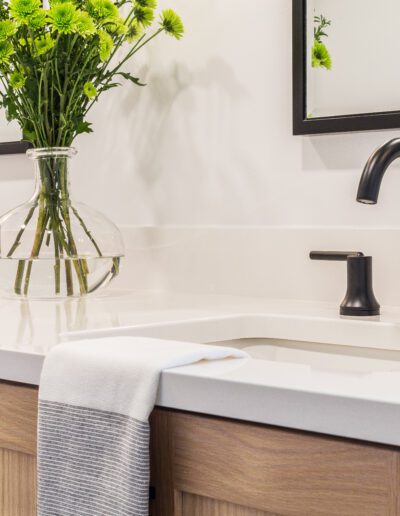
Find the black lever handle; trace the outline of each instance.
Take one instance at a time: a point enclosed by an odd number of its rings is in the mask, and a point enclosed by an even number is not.
[[[340,251],[342,252],[326,251],[310,251],[310,259],[315,260],[338,261],[347,261],[348,258],[354,256],[361,257],[365,255],[361,252],[348,252]]]
[[[315,260],[340,261],[347,261],[347,292],[345,297],[340,306],[340,314],[350,316],[371,316],[380,314],[380,306],[374,295],[372,279],[372,256],[366,256],[361,252],[342,252],[320,251],[310,251],[310,259]]]

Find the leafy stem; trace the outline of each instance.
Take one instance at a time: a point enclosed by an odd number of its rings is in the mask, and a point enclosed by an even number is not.
[[[315,40],[320,43],[322,42],[321,38],[324,37],[328,37],[327,32],[326,34],[325,29],[331,25],[331,21],[329,20],[321,14],[322,15],[316,16],[314,16],[314,24],[318,25],[314,28],[314,40]]]

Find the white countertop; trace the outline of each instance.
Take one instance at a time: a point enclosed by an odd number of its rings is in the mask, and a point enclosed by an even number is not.
[[[252,299],[216,296],[185,296],[111,290],[95,297],[57,302],[0,300],[1,339],[0,344],[0,379],[38,385],[42,363],[47,352],[61,340],[60,334],[113,328],[128,334],[204,342],[242,338],[268,337],[331,344],[332,354],[310,352],[310,361],[306,364],[296,360],[255,358],[196,364],[166,371],[162,375],[157,404],[162,406],[372,441],[400,446],[400,309],[385,309],[381,318],[341,319],[336,306],[297,301]],[[338,345],[361,349],[358,357],[334,352]]]

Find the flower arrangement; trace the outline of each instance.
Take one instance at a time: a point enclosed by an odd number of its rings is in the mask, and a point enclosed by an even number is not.
[[[40,0],[10,0],[9,4],[0,3],[0,79],[2,84],[1,104],[5,109],[8,120],[16,120],[22,129],[23,137],[37,147],[70,146],[76,136],[84,132],[91,132],[91,125],[86,119],[87,113],[103,92],[119,85],[116,80],[124,79],[141,86],[140,80],[123,70],[123,65],[148,43],[162,32],[180,39],[185,31],[178,15],[171,9],[162,10],[157,27],[150,35],[149,31],[155,21],[156,0],[119,0],[115,3],[111,0],[50,0],[50,9],[43,9]],[[124,56],[115,62],[118,50],[122,47],[126,49]]]
[[[0,105],[5,108],[7,118],[18,122],[22,130],[24,139],[29,141],[35,149],[30,155],[36,160],[38,187],[36,194],[27,204],[10,212],[0,219],[1,242],[0,257],[17,262],[13,291],[17,295],[28,296],[31,289],[32,273],[39,269],[38,261],[43,255],[49,266],[44,279],[38,278],[35,284],[48,298],[50,291],[42,289],[42,284],[53,277],[52,296],[83,295],[96,289],[118,274],[122,245],[110,250],[109,242],[118,230],[104,217],[100,220],[99,215],[89,211],[85,214],[70,202],[68,187],[68,158],[73,154],[70,147],[77,135],[93,131],[86,115],[103,92],[120,85],[120,79],[142,86],[141,81],[124,69],[124,64],[159,34],[164,33],[179,39],[183,36],[184,28],[180,18],[172,9],[164,9],[156,20],[155,14],[156,0],[51,0],[47,9],[43,7],[40,0],[10,0],[7,4],[0,0]],[[94,264],[94,257],[106,265],[102,276]],[[103,237],[99,241],[93,229],[95,225]],[[113,228],[105,238],[104,228]]]
[[[332,66],[332,60],[329,52],[326,46],[321,39],[324,37],[328,37],[327,33],[324,31],[331,25],[331,21],[326,18],[322,14],[319,16],[315,16],[314,19],[315,26],[314,29],[314,41],[312,49],[312,68],[324,68],[327,70],[331,70]]]

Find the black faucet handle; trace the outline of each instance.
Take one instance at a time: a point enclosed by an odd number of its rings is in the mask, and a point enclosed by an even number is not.
[[[372,256],[366,256],[361,252],[344,252],[310,251],[310,258],[314,260],[341,261],[347,261],[347,291],[344,299],[340,306],[340,314],[350,316],[371,316],[380,314],[380,306],[374,295],[372,277]]]
[[[338,252],[334,251],[310,251],[310,259],[315,260],[338,261],[346,261],[350,257],[361,257],[365,255],[361,252],[352,251],[348,252],[342,251]]]

